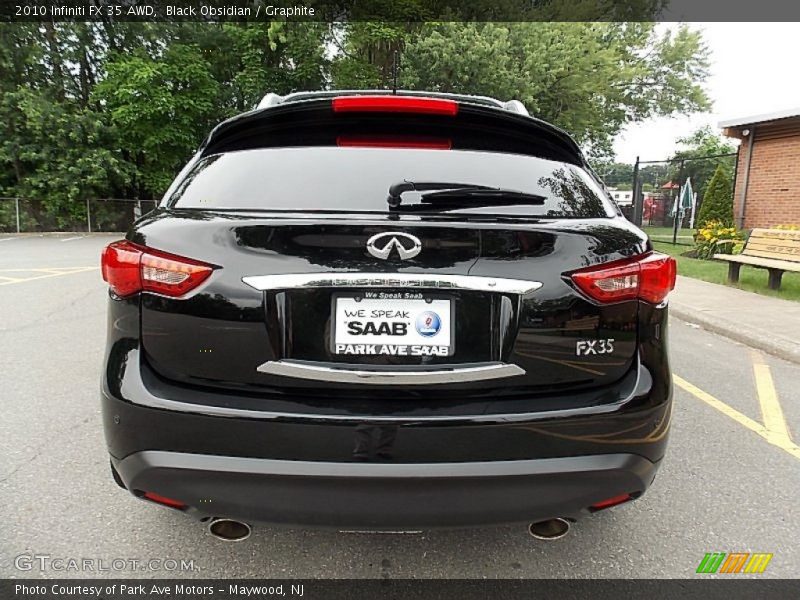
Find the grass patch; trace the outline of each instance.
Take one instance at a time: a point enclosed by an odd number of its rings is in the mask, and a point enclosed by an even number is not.
[[[727,285],[728,264],[720,261],[692,259],[680,255],[689,249],[684,245],[661,242],[653,238],[653,246],[657,251],[672,255],[676,258],[679,274],[713,283]],[[776,291],[767,288],[768,274],[767,270],[742,265],[740,271],[740,279],[738,283],[730,286],[744,290],[768,296],[795,301],[800,301],[800,273],[784,272],[781,289]]]
[[[643,227],[643,229],[653,241],[666,242],[672,243],[673,233],[672,227]],[[693,240],[694,230],[684,228],[679,230],[677,240],[678,244],[685,245],[693,245]]]

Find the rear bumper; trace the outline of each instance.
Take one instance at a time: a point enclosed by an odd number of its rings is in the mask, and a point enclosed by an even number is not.
[[[112,462],[131,492],[151,491],[189,504],[187,512],[198,518],[214,516],[266,522],[344,528],[384,529],[430,527],[453,527],[500,523],[529,522],[555,517],[576,518],[586,513],[591,504],[625,493],[641,495],[653,481],[658,464],[633,454],[609,454],[526,460],[459,463],[397,464],[313,462],[222,456],[144,450]]]
[[[555,517],[580,517],[593,504],[621,494],[642,495],[651,483],[666,448],[671,416],[671,386],[666,361],[649,367],[640,363],[624,389],[597,390],[594,402],[574,395],[463,402],[455,415],[439,409],[441,400],[418,400],[414,410],[405,402],[359,400],[346,411],[336,399],[326,406],[317,398],[266,398],[256,394],[245,396],[179,386],[155,378],[143,365],[135,340],[122,339],[113,346],[102,383],[102,404],[106,439],[113,464],[128,490],[134,493],[150,492],[186,503],[188,515],[351,529],[408,529],[532,521]],[[521,404],[540,408],[535,412],[490,412],[499,405],[513,409]]]

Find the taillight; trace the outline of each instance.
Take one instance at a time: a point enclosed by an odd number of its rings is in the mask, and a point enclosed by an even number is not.
[[[443,138],[413,137],[401,136],[381,137],[369,136],[337,136],[337,145],[341,147],[395,148],[449,150],[452,146],[451,139]]]
[[[603,303],[610,303],[636,299],[640,299],[655,304],[662,302],[674,287],[677,272],[675,259],[670,256],[654,252],[644,256],[604,265],[595,266],[572,273],[570,277],[580,290],[596,301]]]
[[[641,275],[639,297],[648,302],[655,304],[662,302],[675,287],[677,271],[677,265],[674,257],[658,253],[653,253],[640,261]]]
[[[181,296],[195,288],[208,278],[213,271],[213,267],[204,263],[139,246],[127,241],[119,241],[108,245],[103,251],[101,259],[103,279],[108,282],[111,289],[116,295],[123,297],[142,291],[150,291],[172,297]]]
[[[142,252],[140,248],[126,241],[110,243],[103,251],[101,257],[101,267],[103,279],[107,282],[114,293],[123,297],[141,291],[140,262]]]
[[[337,97],[332,100],[332,107],[334,112],[392,112],[430,114],[449,116],[455,116],[458,112],[458,103],[448,99],[407,96],[390,96],[347,96]]]

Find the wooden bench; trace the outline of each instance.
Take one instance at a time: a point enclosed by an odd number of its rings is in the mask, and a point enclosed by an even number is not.
[[[753,229],[743,249],[742,253],[737,255],[715,254],[713,258],[725,261],[729,263],[728,281],[733,283],[738,282],[740,268],[742,264],[767,269],[769,273],[768,287],[776,290],[780,288],[782,275],[785,271],[800,272],[800,231],[796,231],[773,229]]]

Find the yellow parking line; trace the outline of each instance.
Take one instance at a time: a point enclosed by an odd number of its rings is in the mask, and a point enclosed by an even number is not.
[[[82,266],[60,267],[53,267],[36,267],[22,268],[0,269],[0,272],[68,272],[86,270],[100,268],[96,266]]]
[[[776,436],[763,425],[741,413],[730,406],[678,376],[673,374],[673,379],[676,385],[717,410],[760,436],[773,445],[785,451],[800,460],[800,447],[793,443],[789,437]]]
[[[771,434],[778,437],[791,438],[777,395],[769,367],[761,353],[752,349],[751,354],[757,393],[761,408],[764,425]]]
[[[16,281],[20,281],[23,279],[17,278],[2,276],[0,276],[0,279],[7,280],[12,282]]]
[[[80,273],[97,270],[100,268],[98,267],[80,267],[69,271],[48,272],[48,274],[26,278],[0,282],[0,286],[25,283],[26,282],[42,279]],[[42,269],[29,269],[26,271],[42,271]],[[11,272],[16,270],[7,270]]]

